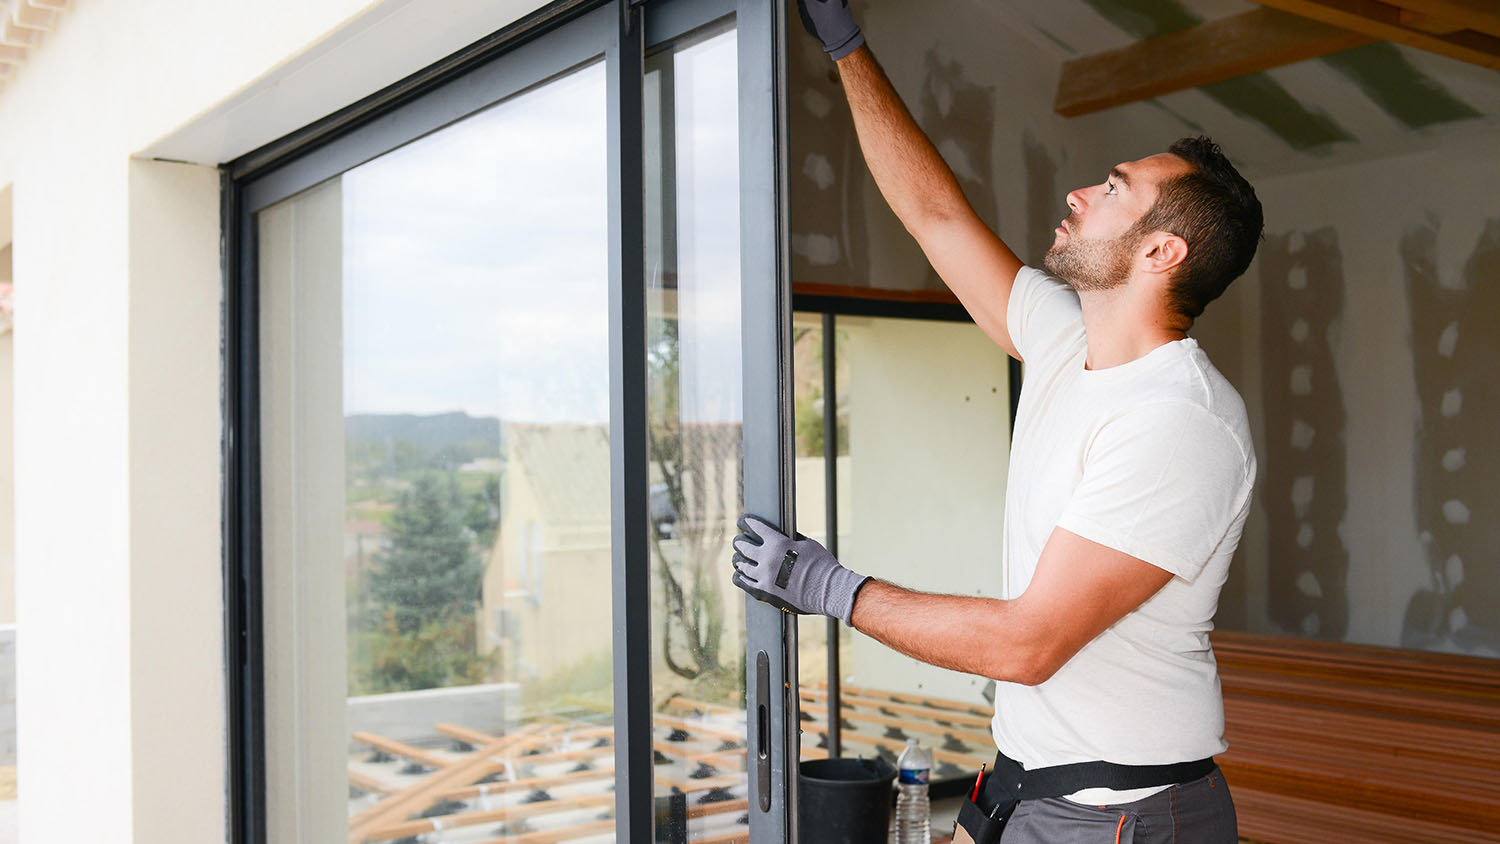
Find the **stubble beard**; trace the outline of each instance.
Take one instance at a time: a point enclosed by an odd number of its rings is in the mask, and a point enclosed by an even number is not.
[[[1078,291],[1101,291],[1123,286],[1128,278],[1131,255],[1140,238],[1132,231],[1111,240],[1095,240],[1078,237],[1070,227],[1067,243],[1054,244],[1044,256],[1043,267]]]

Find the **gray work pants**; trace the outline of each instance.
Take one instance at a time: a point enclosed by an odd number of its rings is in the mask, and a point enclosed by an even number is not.
[[[1021,801],[1005,826],[1000,844],[1238,844],[1237,823],[1232,799],[1221,771],[1217,768],[1202,778],[1171,787],[1138,801],[1101,807],[1084,805],[1060,798]],[[955,844],[964,844],[972,840],[961,828],[956,831]]]

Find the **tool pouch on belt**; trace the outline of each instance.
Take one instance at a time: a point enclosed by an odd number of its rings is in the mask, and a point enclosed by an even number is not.
[[[999,844],[1005,824],[1019,801],[1010,801],[1009,806],[1000,806],[994,818],[972,800],[966,799],[961,807],[957,817],[956,826],[965,830],[976,844]]]
[[[966,800],[960,810],[956,825],[964,829],[977,844],[998,844],[1007,821],[1020,801],[1063,796],[1090,788],[1107,788],[1119,791],[1184,783],[1205,776],[1214,769],[1215,764],[1212,758],[1168,765],[1125,765],[1096,761],[1025,770],[1020,764],[997,752],[992,772],[984,777],[979,789],[978,801]]]

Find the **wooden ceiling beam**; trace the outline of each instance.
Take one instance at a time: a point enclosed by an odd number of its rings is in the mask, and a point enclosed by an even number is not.
[[[1403,8],[1399,13],[1399,23],[1404,26],[1432,34],[1441,35],[1446,35],[1465,30],[1467,26],[1445,19],[1437,18],[1427,14],[1408,10]]]
[[[1207,22],[1194,28],[1142,41],[1119,49],[1070,60],[1063,65],[1054,104],[1056,113],[1066,116],[1078,116],[1318,57],[1370,43],[1377,39],[1345,28],[1270,9],[1257,9],[1246,13]]]
[[[1261,5],[1301,16],[1382,40],[1388,40],[1492,69],[1500,71],[1500,37],[1473,28],[1476,24],[1490,29],[1489,15],[1494,15],[1493,2],[1487,14],[1482,2],[1474,2],[1468,18],[1453,18],[1453,9],[1458,8],[1461,14],[1470,4],[1444,0],[1441,13],[1435,0],[1431,8],[1418,0],[1393,0],[1387,3],[1376,0],[1257,0]],[[1402,23],[1402,9],[1465,24],[1469,28],[1447,34],[1436,34]]]
[[[1491,0],[1387,0],[1387,2],[1415,15],[1421,15],[1433,20],[1450,22],[1459,28],[1500,37],[1500,5]]]

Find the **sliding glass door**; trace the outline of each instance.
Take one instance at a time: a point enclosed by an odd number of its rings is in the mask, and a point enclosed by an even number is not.
[[[432,829],[407,815],[463,803],[448,825],[527,828],[529,815],[499,807],[547,788],[571,796],[569,821],[613,807],[613,796],[587,787],[611,782],[608,744],[591,754],[559,753],[547,729],[561,718],[575,725],[573,739],[608,737],[612,729],[610,598],[608,269],[604,67],[596,60],[260,211],[262,512],[264,558],[268,811],[288,840],[390,841]],[[432,788],[403,799],[401,792],[429,782]]]
[[[242,668],[232,676],[237,837],[246,842],[792,841],[796,713],[790,713],[796,629],[731,586],[728,543],[744,508],[786,523],[790,513],[789,307],[781,181],[781,5],[764,0],[563,3],[526,31],[366,109],[366,117],[312,130],[282,154],[231,165],[228,402],[230,644]]]
[[[657,725],[656,792],[664,807],[657,817],[659,836],[669,840],[746,840],[748,832],[744,683],[744,605],[741,594],[725,578],[725,553],[744,501],[743,431],[737,84],[737,35],[730,17],[657,47],[646,56],[645,99],[648,456],[650,463],[653,719]]]

